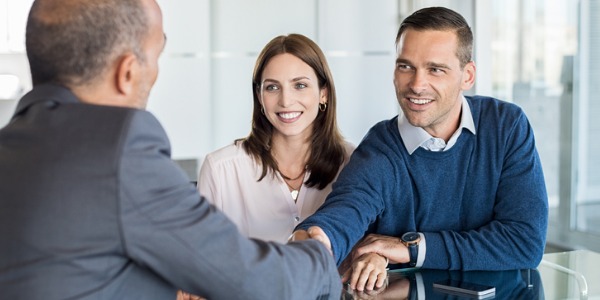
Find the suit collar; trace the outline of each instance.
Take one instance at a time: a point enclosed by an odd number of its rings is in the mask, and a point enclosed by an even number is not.
[[[62,86],[53,84],[42,84],[34,87],[32,90],[22,97],[18,104],[13,117],[21,114],[31,106],[35,104],[44,102],[48,105],[55,105],[63,103],[80,103],[80,100],[68,89]]]

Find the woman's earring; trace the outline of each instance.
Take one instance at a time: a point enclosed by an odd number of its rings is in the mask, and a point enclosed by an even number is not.
[[[321,112],[324,112],[325,111],[327,107],[327,103],[319,103],[318,107]]]
[[[260,109],[262,114],[265,115],[264,107],[262,106],[261,105],[261,109]]]

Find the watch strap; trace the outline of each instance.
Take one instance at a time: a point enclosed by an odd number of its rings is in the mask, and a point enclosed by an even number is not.
[[[402,235],[401,239],[402,243],[406,246],[409,253],[409,264],[408,262],[409,267],[416,267],[417,265],[418,256],[419,250],[419,243],[421,238],[419,233],[415,232],[406,232],[406,233]]]
[[[411,244],[407,246],[409,253],[410,261],[409,263],[410,267],[415,267],[417,263],[418,253],[418,244]]]

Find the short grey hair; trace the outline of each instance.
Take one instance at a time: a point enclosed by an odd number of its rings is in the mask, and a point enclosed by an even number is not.
[[[148,33],[148,17],[143,5],[140,0],[37,0],[33,3],[29,16],[26,29],[26,48],[29,61],[33,84],[54,83],[69,86],[84,85],[93,81],[106,70],[110,63],[129,51],[134,53],[141,61],[145,60],[142,49],[143,42]]]

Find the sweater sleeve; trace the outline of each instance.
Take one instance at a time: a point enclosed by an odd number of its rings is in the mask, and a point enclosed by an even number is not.
[[[427,242],[427,252],[423,267],[438,269],[493,270],[535,268],[539,264],[544,251],[548,218],[548,205],[547,194],[540,160],[535,145],[533,131],[523,112],[518,108],[513,123],[501,127],[507,134],[501,134],[503,145],[498,146],[502,160],[498,185],[496,192],[492,220],[479,228],[466,231],[452,231],[424,232]]]
[[[385,143],[374,142],[365,142],[365,140],[381,140],[383,125],[375,127],[366,135],[364,140],[355,150],[349,162],[342,170],[330,193],[324,203],[315,214],[309,217],[295,228],[307,230],[311,226],[320,226],[330,239],[334,255],[339,266],[358,240],[364,236],[369,227],[378,217],[384,209],[384,199],[391,197],[391,186],[387,183],[391,175],[389,171],[393,166],[386,155],[382,155],[385,150],[380,147]]]

